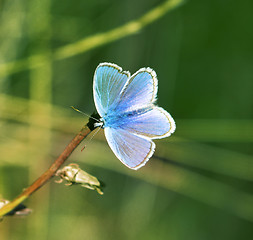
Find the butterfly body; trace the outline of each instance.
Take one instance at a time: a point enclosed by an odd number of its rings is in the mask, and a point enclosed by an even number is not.
[[[106,138],[110,147],[119,160],[128,167],[135,170],[143,166],[149,159],[152,155],[155,149],[155,145],[152,139],[162,138],[170,136],[175,130],[175,122],[168,112],[161,108],[155,105],[158,87],[158,81],[156,77],[156,73],[150,68],[142,68],[132,75],[127,71],[123,71],[120,67],[115,64],[109,63],[100,63],[95,72],[93,89],[95,105],[101,118],[100,122],[94,125],[104,128]]]
[[[143,108],[145,109],[141,109],[125,112],[120,112],[120,113],[113,111],[109,114],[111,115],[105,115],[102,119],[103,123],[103,128],[107,127],[118,128],[124,128],[125,125],[130,121],[131,121],[131,118],[135,116],[140,115],[150,110],[150,108]]]

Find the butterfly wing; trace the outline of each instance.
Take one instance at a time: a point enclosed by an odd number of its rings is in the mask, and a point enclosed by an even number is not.
[[[120,94],[121,95],[117,104],[116,111],[119,112],[127,112],[150,107],[156,101],[158,88],[158,82],[155,71],[150,68],[142,68],[132,75],[126,83]]]
[[[140,135],[149,138],[154,139],[158,139],[170,136],[175,130],[176,126],[174,120],[169,113],[162,108],[160,107],[153,106],[150,110],[140,113],[136,112],[135,114],[120,119],[122,120],[118,123],[121,126],[116,126],[116,128],[119,127],[134,134]]]
[[[109,63],[102,63],[98,65],[94,75],[93,92],[95,105],[98,112],[102,117],[112,109],[113,109],[115,104],[118,103],[118,99],[122,90],[130,76],[130,73],[126,71],[123,71],[121,67],[120,67],[115,64]]]
[[[145,164],[153,154],[155,148],[155,144],[150,139],[133,134],[128,131],[122,129],[118,129],[107,127],[105,129],[105,135],[108,143],[110,147],[116,156],[123,164],[132,169],[136,170],[145,165]]]
[[[162,108],[155,106],[154,103],[156,100],[158,88],[157,83],[157,79],[155,71],[150,68],[142,68],[134,74],[126,81],[125,85],[120,93],[120,96],[114,104],[114,108],[113,113],[108,112],[109,118],[107,124],[108,125],[113,128],[120,128],[135,134],[154,139],[158,138],[162,138],[170,136],[175,130],[176,126],[174,121],[170,114]],[[117,115],[119,116],[117,119]]]

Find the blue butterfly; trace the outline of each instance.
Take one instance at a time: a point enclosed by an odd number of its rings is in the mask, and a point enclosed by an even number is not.
[[[96,69],[94,77],[93,90],[95,104],[97,111],[101,117],[100,122],[94,125],[104,128],[105,136],[110,147],[118,159],[129,168],[136,170],[145,165],[153,154],[155,149],[155,144],[151,139],[158,139],[168,137],[174,132],[176,127],[173,119],[169,113],[162,108],[155,105],[158,88],[158,82],[155,71],[150,68],[142,68],[132,75],[127,71],[123,71],[121,67],[111,63],[100,63]]]

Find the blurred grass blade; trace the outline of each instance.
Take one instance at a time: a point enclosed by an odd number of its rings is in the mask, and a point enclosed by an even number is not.
[[[226,150],[221,148],[209,146],[204,144],[197,143],[189,141],[183,141],[165,143],[160,143],[157,149],[155,154],[160,158],[167,159],[190,166],[195,167],[217,173],[249,181],[253,181],[253,157],[245,154],[235,152],[230,150]]]
[[[107,169],[114,170],[133,177],[138,178],[156,185],[178,193],[209,205],[229,212],[239,217],[253,222],[253,196],[229,185],[194,172],[164,162],[158,161],[154,158],[143,168],[137,172],[125,168],[121,164],[116,162],[117,160],[115,156],[104,148],[109,148],[105,144],[99,143],[94,146],[89,146],[95,148],[86,152],[86,156],[85,163],[89,162],[91,164],[96,164],[101,167],[102,166]],[[82,155],[76,156],[77,160],[82,161]],[[95,163],[94,159],[100,159]],[[99,153],[96,149],[100,149]]]
[[[52,105],[49,103],[44,103],[33,100],[30,100],[4,94],[0,94],[0,102],[4,102],[6,104],[0,104],[0,114],[1,112],[0,118],[3,120],[9,120],[21,123],[34,125],[32,126],[36,127],[45,128],[47,129],[51,127],[55,130],[59,130],[63,132],[75,133],[75,132],[83,121],[86,119],[83,115],[78,118],[78,115],[71,115],[72,111],[70,107],[62,108],[58,106]],[[29,108],[32,107],[37,110],[35,114],[37,115],[36,121],[31,122],[29,118]],[[47,120],[49,116],[42,114],[48,110],[48,109],[52,109],[50,111],[52,115],[50,124]]]
[[[182,4],[185,0],[170,0],[166,1],[148,12],[138,19],[129,22],[121,26],[110,31],[86,38],[82,40],[72,44],[68,45],[57,50],[54,55],[55,59],[62,59],[76,55],[82,53],[99,46],[103,45],[134,34],[139,32],[141,29],[165,15],[168,11],[172,10]]]
[[[89,144],[89,151],[85,151],[85,162],[136,177],[149,182],[192,198],[218,208],[226,210],[237,216],[248,220],[253,221],[253,196],[226,184],[180,167],[171,165],[159,161],[155,161],[155,157],[142,169],[137,172],[126,169],[116,158],[110,151],[106,142],[95,141],[95,144]],[[234,152],[187,141],[174,138],[176,141],[172,143],[164,142],[157,145],[156,157],[172,160],[203,169],[247,180],[252,180],[252,161],[251,157],[244,154],[234,153]],[[17,165],[25,165],[29,164],[28,159],[34,160],[41,156],[41,152],[44,147],[43,140],[36,142],[38,145],[28,145],[25,140],[28,124],[19,124],[16,122],[11,122],[5,125],[9,132],[8,138],[1,142],[0,148],[2,160],[1,164],[11,163]],[[29,101],[24,100],[15,106],[17,99],[6,97],[7,101],[3,113],[13,120],[19,120],[17,112],[22,115]],[[55,143],[53,149],[55,155],[59,154],[59,147],[64,137],[62,134],[58,136],[54,133],[53,139],[58,139]],[[43,135],[43,128],[48,127],[42,121],[30,126],[35,128],[38,136]],[[61,116],[63,126],[69,126],[68,118],[65,118],[64,111],[52,106],[52,112],[56,109]],[[56,126],[58,119],[56,118],[56,123],[53,122],[52,127],[63,131],[65,127]],[[76,160],[82,161],[84,158],[83,154],[75,154]],[[102,130],[95,139],[104,138]],[[37,107],[43,107],[43,104],[38,104]],[[23,118],[24,123],[29,123]],[[16,143],[12,142],[14,138]],[[12,113],[10,116],[8,111]],[[15,131],[10,130],[15,128]],[[35,104],[38,103],[31,101]]]
[[[250,119],[187,119],[185,120],[177,120],[177,136],[178,136],[198,141],[219,142],[253,142],[253,121]]]
[[[169,157],[170,160],[190,166],[233,177],[250,181],[253,181],[253,157],[246,154],[238,153],[233,151],[198,143],[173,136],[173,143],[170,137],[168,140],[158,141],[157,144],[157,148],[155,154],[157,157],[166,159]],[[43,131],[43,128],[49,128],[50,126],[46,120],[48,116],[38,115],[37,121],[29,122],[29,106],[33,105],[37,110],[37,114],[45,112],[48,108],[48,104],[24,99],[16,97],[0,94],[0,101],[5,102],[5,105],[0,105],[1,116],[2,120],[12,120],[27,124],[30,123],[35,127],[37,132]],[[52,105],[51,107],[52,119],[52,129],[64,132],[73,133],[79,128],[75,127],[79,125],[85,120],[85,117],[76,115],[70,116],[72,110]],[[17,126],[16,134],[21,131],[25,133],[27,131],[23,125]],[[211,126],[213,121],[218,129],[223,126],[222,122],[219,126],[219,121],[211,120],[209,122]],[[237,121],[234,121],[234,126],[232,125],[233,121],[230,121],[231,128],[237,128]],[[8,127],[6,124],[5,128],[13,128],[13,123]],[[19,140],[18,134],[12,137]],[[194,132],[195,129],[188,129],[189,132]],[[184,121],[181,120],[181,126],[184,126]],[[240,133],[238,133],[238,137],[240,140]],[[236,135],[234,133],[234,139],[236,139]],[[99,135],[95,138],[98,139]],[[207,120],[203,120],[204,123]],[[4,149],[3,152],[7,152]]]
[[[109,31],[91,36],[83,39],[71,44],[61,47],[57,49],[52,53],[50,51],[46,51],[42,54],[34,55],[22,60],[20,60],[3,64],[0,65],[0,77],[8,76],[9,75],[23,70],[36,68],[41,66],[46,63],[53,60],[60,60],[74,56],[83,53],[100,46],[116,41],[120,39],[137,33],[146,26],[150,24],[163,16],[168,12],[174,9],[180,5],[185,1],[183,0],[169,0],[162,3],[153,9],[148,12],[138,19],[129,22],[121,26]]]
[[[160,163],[156,162],[145,171],[143,171],[143,175],[139,176],[140,178],[155,184],[159,185],[168,189],[179,193],[210,205],[227,211],[237,216],[250,221],[253,221],[253,195],[240,191],[235,188],[216,180],[209,178],[197,173],[189,171],[184,169],[159,162]]]

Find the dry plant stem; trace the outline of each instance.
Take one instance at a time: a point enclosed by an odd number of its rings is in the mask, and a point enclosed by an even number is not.
[[[86,138],[91,131],[89,127],[86,124],[75,137],[67,146],[64,150],[47,171],[42,174],[36,181],[27,188],[17,197],[12,201],[0,209],[0,217],[3,216],[12,210],[31,195],[33,193],[45,184],[50,178],[54,176],[55,173],[68,158],[70,155],[74,150],[81,142],[84,138]]]

